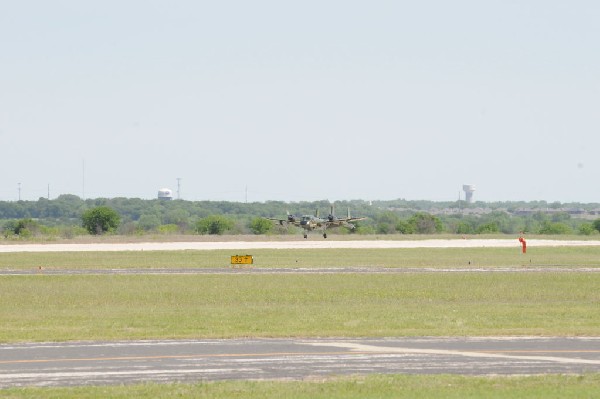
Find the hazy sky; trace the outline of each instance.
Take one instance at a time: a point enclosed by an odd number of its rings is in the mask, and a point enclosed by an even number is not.
[[[75,194],[86,198],[121,197],[155,198],[159,188],[177,189],[177,178],[181,178],[181,199],[193,200],[268,201],[379,199],[457,200],[463,184],[476,184],[476,201],[533,200],[600,203],[600,2],[592,0],[318,1],[191,1],[112,0],[94,1],[0,0],[0,142],[1,146],[0,201],[19,199],[30,200],[63,194]]]

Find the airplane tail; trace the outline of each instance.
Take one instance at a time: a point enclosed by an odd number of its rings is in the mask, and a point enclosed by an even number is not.
[[[331,204],[330,213],[330,217],[331,219],[335,219],[335,211],[334,204]],[[350,209],[348,206],[347,211],[347,219],[349,219],[351,218]]]
[[[330,221],[334,221],[336,219],[335,215],[334,204],[332,203],[330,207],[330,214],[328,216],[328,220]]]

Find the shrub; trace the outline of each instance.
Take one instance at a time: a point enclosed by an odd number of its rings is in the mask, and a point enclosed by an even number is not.
[[[234,227],[234,223],[229,219],[223,216],[217,215],[214,215],[201,219],[196,223],[196,227],[195,229],[198,234],[222,235],[225,231],[230,230]]]
[[[439,233],[443,231],[443,226],[441,220],[437,217],[433,215],[426,213],[419,212],[414,215],[408,220],[408,224],[411,226],[413,231],[418,234],[430,234]]]
[[[571,234],[572,232],[571,227],[563,223],[557,222],[551,222],[545,221],[539,230],[539,234],[557,235],[560,234]]]
[[[100,235],[109,232],[114,232],[120,224],[120,215],[114,210],[106,206],[100,206],[98,207],[92,208],[85,211],[82,216],[82,226],[87,230],[89,234]]]
[[[591,223],[583,223],[579,228],[579,233],[582,235],[590,235],[597,231]]]
[[[272,230],[273,224],[271,221],[263,218],[257,217],[252,220],[250,224],[250,228],[254,234],[265,234]]]
[[[29,218],[24,219],[16,220],[7,222],[4,227],[4,236],[7,237],[11,235],[17,236],[21,238],[27,238],[39,232],[40,228],[39,224],[35,221]]]
[[[477,227],[476,232],[478,234],[487,234],[498,233],[499,231],[499,226],[497,222],[493,221],[494,222],[489,222],[481,225]]]

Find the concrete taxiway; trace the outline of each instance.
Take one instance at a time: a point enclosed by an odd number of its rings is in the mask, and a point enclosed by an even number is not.
[[[522,337],[518,338],[404,338],[382,339],[270,339],[196,340],[44,343],[6,344],[0,346],[0,388],[24,386],[59,386],[125,384],[147,381],[163,382],[184,381],[284,379],[288,380],[319,379],[343,375],[363,375],[371,373],[437,374],[442,373],[469,375],[525,375],[555,373],[575,373],[600,372],[600,338],[557,338]]]
[[[470,248],[493,247],[508,247],[521,248],[517,239],[452,239],[406,240],[357,240],[339,241],[322,239],[320,240],[288,241],[225,241],[221,242],[209,241],[179,242],[114,243],[70,244],[55,243],[41,244],[8,244],[0,245],[0,253],[7,252],[70,252],[93,251],[103,252],[108,251],[159,251],[182,250],[241,250],[264,249],[365,249],[424,248]],[[596,240],[577,241],[569,240],[552,240],[532,239],[527,241],[529,247],[584,246],[600,246],[600,241]]]

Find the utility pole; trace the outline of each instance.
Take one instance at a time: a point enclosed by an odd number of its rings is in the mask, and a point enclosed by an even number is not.
[[[181,199],[180,192],[181,178],[178,177],[177,180],[177,198],[178,200]]]
[[[82,199],[85,200],[85,161],[83,158],[82,163]]]
[[[18,201],[21,201],[21,184],[19,181],[18,186]]]

